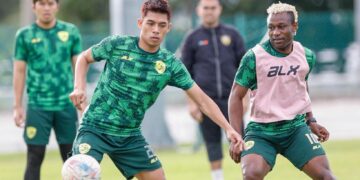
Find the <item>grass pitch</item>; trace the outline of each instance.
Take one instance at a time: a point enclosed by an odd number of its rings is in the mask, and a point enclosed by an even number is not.
[[[165,150],[156,152],[162,163],[168,180],[182,180],[186,179],[207,180],[211,179],[204,147],[198,153],[188,153]],[[360,139],[355,140],[337,141],[330,141],[323,144],[329,159],[331,168],[338,179],[355,180],[359,180],[360,146]],[[18,153],[14,154],[0,154],[0,167],[1,171],[0,175],[0,179],[11,180],[23,179],[23,174],[25,166],[25,161],[26,157],[25,153]],[[305,180],[309,179],[305,174],[298,170],[287,160],[280,156],[278,156],[275,167],[272,172],[269,173],[266,179],[269,180],[287,179],[298,180]],[[60,174],[62,162],[61,163],[59,152],[51,150],[47,152],[42,168],[41,175],[41,179],[61,179],[61,174]],[[224,172],[226,180],[242,180],[240,165],[233,163],[233,162],[228,155],[227,145],[224,149],[225,160],[224,158]],[[102,171],[102,180],[113,180],[124,179],[106,155],[101,163]]]

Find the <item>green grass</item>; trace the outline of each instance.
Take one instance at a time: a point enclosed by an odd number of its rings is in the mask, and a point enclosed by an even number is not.
[[[171,151],[156,151],[163,165],[168,180],[182,180],[187,179],[206,180],[210,179],[209,167],[204,149],[203,147],[200,152],[194,154],[192,153],[187,153]],[[360,140],[348,140],[346,141],[330,141],[325,143],[324,146],[330,162],[331,168],[338,179],[354,180],[359,178],[360,146]],[[1,171],[0,175],[0,179],[12,180],[18,179],[22,179],[25,166],[25,161],[26,155],[22,153],[20,154],[0,154],[0,167]],[[287,179],[298,180],[305,180],[310,179],[305,175],[299,171],[287,160],[279,156],[278,157],[274,170],[270,172],[266,179],[269,180]],[[49,151],[46,155],[42,169],[42,179],[61,179],[60,175],[61,163],[59,153],[56,151]],[[232,162],[227,153],[227,147],[223,149],[225,153],[224,166],[225,180],[237,180],[241,179],[241,169],[239,165]],[[101,162],[103,180],[124,179],[106,155],[102,163]]]

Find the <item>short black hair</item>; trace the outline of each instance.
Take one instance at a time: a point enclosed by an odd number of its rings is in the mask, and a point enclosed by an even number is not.
[[[142,15],[142,17],[145,17],[149,11],[154,12],[165,14],[167,15],[169,21],[171,18],[171,13],[170,6],[167,0],[148,0],[144,2],[141,9]]]
[[[37,4],[35,3],[42,0],[33,0],[33,4]],[[59,0],[54,0],[58,3],[59,3]]]

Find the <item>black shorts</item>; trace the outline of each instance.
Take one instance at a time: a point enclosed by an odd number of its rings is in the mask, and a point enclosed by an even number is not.
[[[222,151],[222,131],[220,126],[219,126],[208,117],[205,115],[203,115],[204,118],[200,125],[201,132],[204,139],[207,151],[209,161],[214,161],[219,160],[223,158]],[[214,101],[219,107],[222,112],[226,118],[227,120],[228,118],[228,100],[226,99],[213,99]]]

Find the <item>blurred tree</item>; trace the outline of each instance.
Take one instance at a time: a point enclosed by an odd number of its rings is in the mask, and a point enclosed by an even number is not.
[[[268,0],[264,1],[254,0],[220,0],[222,4],[224,9],[223,11],[223,15],[229,15],[239,13],[239,12],[252,14],[254,13],[258,14],[260,13],[265,14],[266,12],[264,10],[273,3],[279,2],[279,0]],[[296,0],[281,0],[282,3],[288,3],[294,5],[299,9],[303,11],[323,11],[344,9],[348,10],[352,10],[354,6],[354,0],[304,0],[300,1]],[[170,2],[174,11],[188,11],[190,15],[194,9],[198,1],[196,0],[170,0]]]
[[[61,19],[65,19],[72,22],[76,24],[81,24],[81,22],[98,21],[108,20],[109,18],[109,0],[60,0],[60,5],[61,5],[60,9],[59,16]]]

